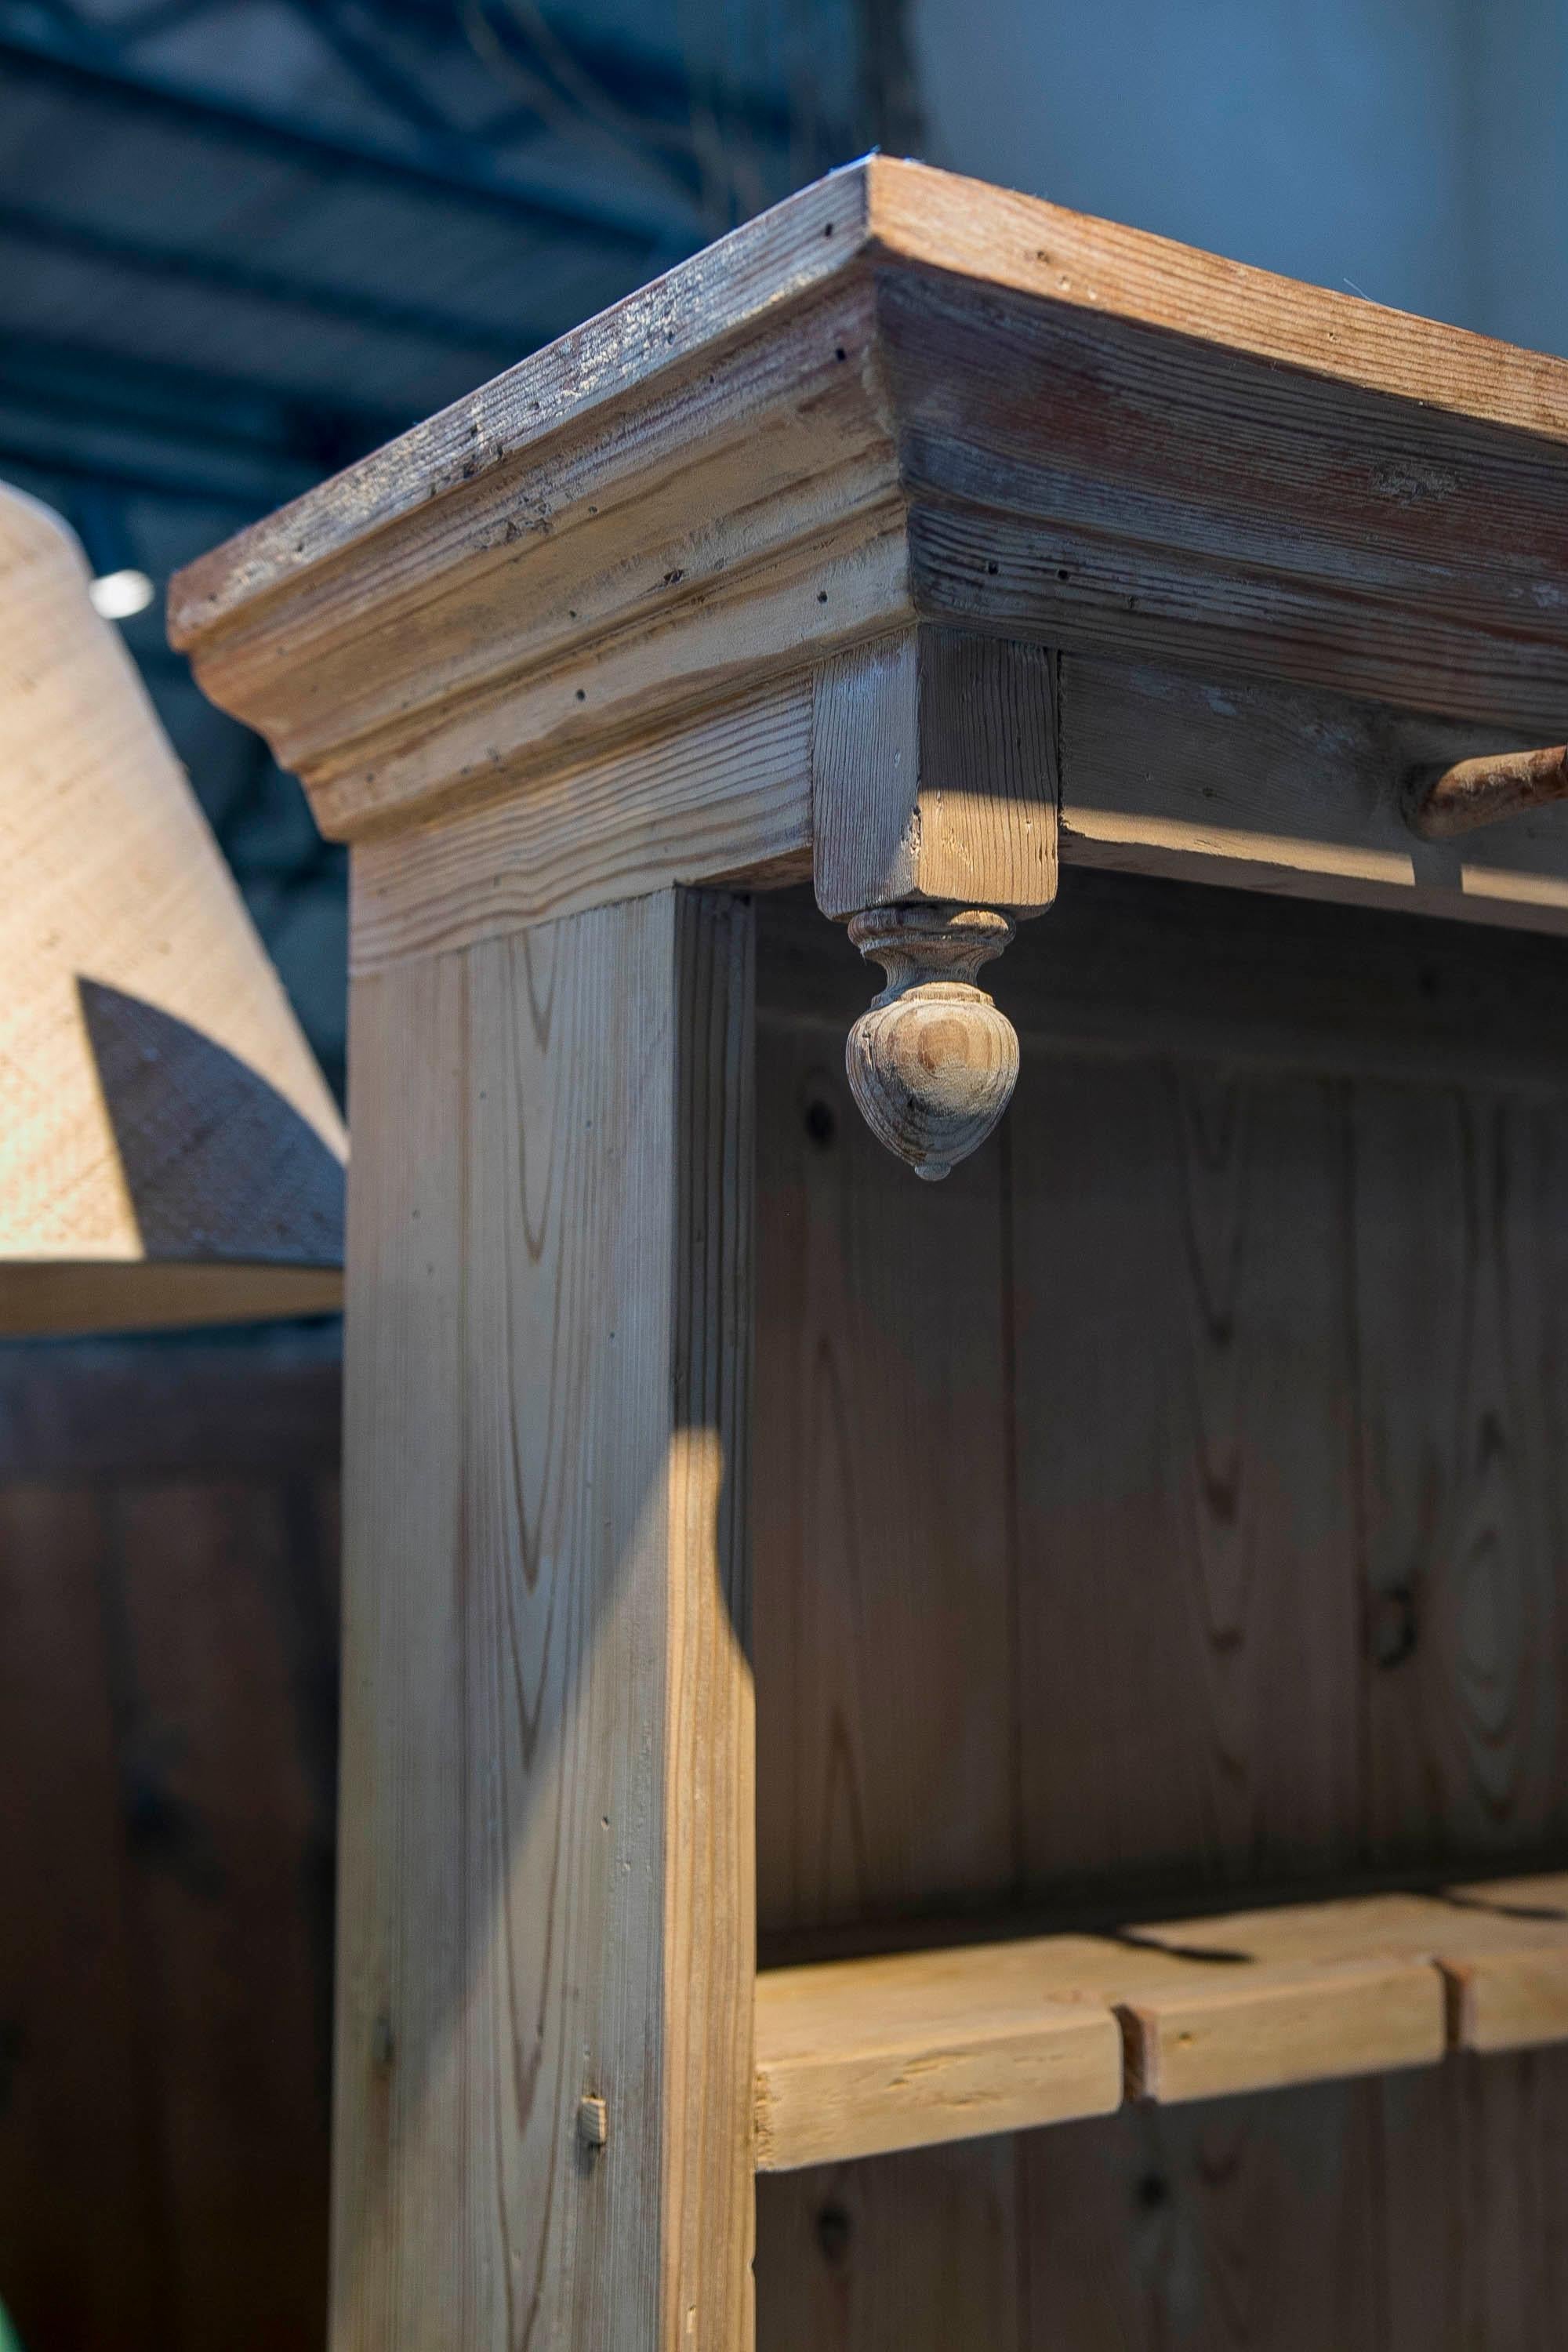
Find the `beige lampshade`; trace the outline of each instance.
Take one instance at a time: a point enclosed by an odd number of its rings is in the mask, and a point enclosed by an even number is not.
[[[339,1115],[210,832],[115,629],[92,609],[83,553],[59,519],[32,499],[0,485],[0,1334],[64,1332],[242,1319],[321,1310],[340,1304],[345,1134]]]

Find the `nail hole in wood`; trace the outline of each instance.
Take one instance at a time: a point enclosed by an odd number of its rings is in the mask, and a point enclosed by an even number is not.
[[[816,2217],[816,2235],[819,2247],[825,2260],[830,2266],[837,2267],[847,2259],[853,2232],[852,2219],[846,2210],[836,2204],[821,2208]]]

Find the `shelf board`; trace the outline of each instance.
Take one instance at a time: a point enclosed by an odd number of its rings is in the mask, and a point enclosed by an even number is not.
[[[1068,1935],[763,1971],[756,1987],[757,2166],[765,2172],[1103,2114],[1132,2096],[1173,2103],[1436,2063],[1450,2047],[1493,2053],[1568,2039],[1568,1874],[1447,1889],[1439,1894],[1373,1896],[1126,1928],[1105,1936]]]

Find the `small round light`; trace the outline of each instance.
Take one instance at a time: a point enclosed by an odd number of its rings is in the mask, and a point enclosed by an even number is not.
[[[112,621],[123,621],[142,612],[152,604],[155,592],[153,583],[146,573],[137,569],[122,569],[98,577],[89,583],[89,596],[94,608],[102,616]]]

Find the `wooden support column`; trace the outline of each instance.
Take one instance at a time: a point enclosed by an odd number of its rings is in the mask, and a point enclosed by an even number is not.
[[[1016,919],[1047,908],[1057,893],[1059,781],[1053,669],[1044,647],[915,624],[821,665],[816,678],[812,753],[816,891],[824,913],[845,920],[861,954],[883,966],[887,984],[849,1033],[846,1067],[856,1100],[877,1138],[928,1180],[939,1181],[986,1139],[1007,1106],[1019,1071],[1019,1044],[1011,1024],[978,983],[978,970],[1013,941]]]
[[[346,1415],[345,1690],[331,2345],[340,2352],[441,2347],[445,2352],[733,2352],[750,2342],[752,1998],[754,1908],[744,1463],[751,1266],[751,908],[725,894],[667,889],[360,977],[352,1001],[353,1158]]]

